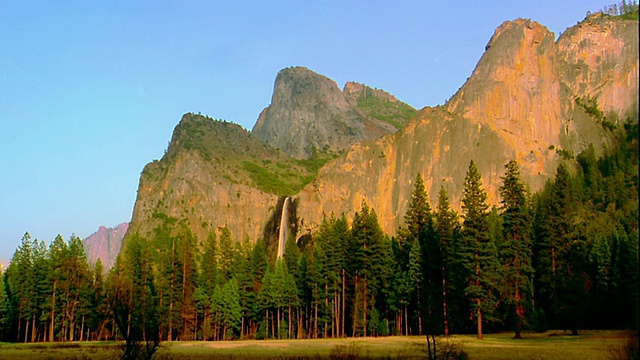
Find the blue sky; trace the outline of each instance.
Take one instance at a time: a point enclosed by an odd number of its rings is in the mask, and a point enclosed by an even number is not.
[[[341,88],[346,81],[357,81],[388,91],[416,108],[443,103],[464,83],[482,54],[492,34],[503,21],[524,17],[538,21],[557,34],[583,19],[587,10],[595,11],[612,2],[579,0],[505,1],[133,1],[26,1],[3,0],[0,4],[0,259],[10,259],[24,232],[49,243],[59,232],[67,239],[72,233],[85,238],[101,225],[114,226],[131,218],[140,173],[145,164],[161,157],[183,112],[196,112],[238,123],[250,130],[262,109],[269,105],[275,76],[282,67],[303,65],[336,81]]]

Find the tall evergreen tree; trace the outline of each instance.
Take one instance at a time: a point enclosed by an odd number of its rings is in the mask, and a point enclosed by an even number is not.
[[[463,242],[461,251],[463,256],[463,265],[466,271],[467,284],[465,289],[465,293],[469,299],[472,312],[471,316],[477,321],[477,339],[483,339],[483,323],[492,312],[495,305],[496,271],[497,265],[495,249],[488,232],[486,193],[482,188],[481,177],[474,162],[471,160],[465,180],[462,199],[463,223]]]
[[[503,184],[499,190],[501,198],[502,236],[502,242],[499,252],[502,267],[501,276],[504,296],[507,303],[513,306],[515,325],[515,338],[521,338],[522,327],[527,323],[527,312],[530,307],[532,289],[531,284],[531,278],[533,271],[531,260],[530,219],[525,187],[521,181],[517,163],[513,160],[505,165],[506,171],[503,177]]]
[[[442,250],[434,229],[433,217],[426,190],[422,177],[419,173],[416,177],[411,197],[405,217],[406,230],[400,230],[399,243],[404,264],[400,264],[406,271],[411,272],[406,266],[410,263],[408,256],[416,240],[422,252],[413,260],[419,262],[421,267],[421,280],[424,284],[415,287],[414,305],[417,309],[417,333],[422,335],[424,331],[430,334],[442,333]],[[423,323],[426,319],[426,328],[423,330]]]
[[[445,335],[449,335],[451,331],[450,321],[452,314],[461,313],[457,305],[463,303],[464,294],[460,292],[462,286],[456,286],[457,283],[462,283],[459,276],[455,276],[461,272],[456,270],[461,268],[458,255],[460,250],[458,242],[460,229],[458,214],[450,208],[449,198],[445,189],[442,186],[439,192],[437,210],[435,214],[435,229],[440,245],[442,257],[442,266],[441,270],[442,278],[443,330]]]
[[[203,309],[203,325],[202,323],[203,338],[207,340],[213,338],[212,320],[211,301],[215,287],[217,283],[218,274],[217,263],[217,243],[215,231],[211,231],[208,235],[203,245],[203,251],[200,263],[200,268],[199,291]]]
[[[240,301],[240,295],[238,291],[238,286],[235,278],[231,278],[223,287],[221,293],[220,304],[221,316],[220,320],[222,325],[223,330],[222,332],[223,340],[233,336],[233,335],[239,328],[242,315]]]
[[[10,307],[6,286],[6,279],[4,270],[0,264],[0,341],[4,341],[7,337],[9,326],[9,319]]]
[[[572,187],[572,180],[565,164],[559,164],[552,190],[549,211],[549,220],[553,225],[550,229],[550,239],[551,261],[553,280],[556,295],[552,302],[556,314],[566,327],[572,328],[572,334],[577,335],[579,318],[584,315],[586,294],[585,285],[587,281],[586,256],[586,235],[582,229],[575,227],[572,218],[575,212],[574,197]]]
[[[354,216],[351,232],[350,243],[350,253],[353,265],[351,271],[354,283],[353,316],[353,330],[354,334],[361,334],[367,337],[367,326],[368,316],[370,316],[372,307],[375,302],[376,291],[378,287],[377,269],[380,264],[380,251],[382,240],[382,231],[378,222],[376,212],[370,209],[364,201],[361,208]]]
[[[233,261],[235,257],[235,252],[234,243],[231,231],[226,225],[220,229],[220,233],[219,242],[217,264],[218,262],[219,274],[220,277],[218,281],[223,284],[230,280],[233,275],[232,270]]]

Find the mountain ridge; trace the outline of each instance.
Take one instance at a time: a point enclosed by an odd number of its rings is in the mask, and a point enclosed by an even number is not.
[[[402,223],[413,179],[421,173],[432,202],[441,186],[447,190],[455,208],[459,206],[462,185],[469,161],[474,159],[482,176],[489,203],[495,206],[504,164],[515,158],[521,166],[523,178],[535,192],[551,177],[559,163],[570,159],[591,144],[599,153],[615,145],[611,130],[625,121],[624,114],[637,114],[637,45],[637,21],[634,34],[628,24],[610,20],[604,25],[589,17],[556,40],[555,35],[539,23],[526,19],[505,22],[497,29],[469,79],[444,105],[415,112],[408,121],[384,134],[355,141],[349,135],[336,147],[320,145],[329,138],[326,132],[317,132],[311,147],[284,147],[285,139],[302,130],[292,125],[300,114],[316,122],[316,128],[329,129],[334,119],[310,114],[311,103],[322,104],[320,113],[339,110],[361,120],[370,117],[358,103],[361,94],[375,94],[374,98],[394,104],[400,101],[384,91],[349,82],[341,92],[333,80],[298,67],[285,69],[277,76],[272,104],[262,112],[251,133],[207,135],[207,143],[226,142],[228,136],[240,136],[254,145],[241,144],[246,154],[234,147],[209,147],[197,142],[205,135],[195,131],[173,141],[164,158],[146,166],[141,179],[130,231],[142,231],[144,235],[152,236],[154,213],[159,211],[173,217],[186,219],[191,229],[201,240],[208,232],[227,225],[237,240],[269,237],[262,229],[279,218],[278,209],[285,196],[293,196],[301,235],[315,231],[324,215],[345,213],[349,218],[364,200],[376,211],[383,230],[391,236]],[[277,191],[258,185],[257,174],[283,179],[289,166],[304,178],[288,191]],[[310,89],[295,90],[301,84],[288,84],[281,74],[296,76],[302,72]],[[600,52],[603,60],[593,62],[587,70],[581,57]],[[268,126],[269,112],[274,112],[282,123],[278,126]],[[623,99],[636,99],[620,102],[607,100],[611,89]],[[574,78],[562,74],[577,66],[581,75]],[[602,115],[592,110],[602,95]],[[617,75],[612,84],[605,82],[612,70]],[[609,69],[614,61],[625,65],[620,68]],[[156,168],[163,169],[163,178],[153,174]],[[272,133],[266,140],[263,131],[269,128]],[[607,34],[600,31],[603,25],[611,28]],[[240,166],[232,162],[245,155]],[[333,96],[338,105],[325,102]],[[294,110],[284,108],[284,104],[292,104]],[[314,92],[313,87],[331,90]],[[255,147],[263,149],[257,153],[249,150]]]

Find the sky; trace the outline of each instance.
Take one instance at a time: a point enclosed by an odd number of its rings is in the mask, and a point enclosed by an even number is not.
[[[131,219],[140,174],[146,163],[162,157],[175,126],[185,112],[200,113],[240,124],[250,131],[261,110],[269,104],[277,71],[290,66],[303,66],[331,78],[342,88],[347,81],[356,81],[385,90],[416,108],[441,104],[454,94],[470,75],[497,27],[506,20],[529,18],[546,26],[557,35],[584,18],[587,11],[595,12],[614,1],[570,0],[510,1],[341,1],[99,1],[85,0],[46,1],[2,0],[0,4],[0,260],[10,260],[25,231],[49,244],[59,233],[67,240],[72,233],[84,239],[103,225],[111,227]]]

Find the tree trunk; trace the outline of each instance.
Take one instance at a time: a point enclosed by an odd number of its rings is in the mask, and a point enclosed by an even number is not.
[[[408,317],[407,313],[408,313],[407,309],[407,305],[405,305],[404,314],[405,331],[405,335],[409,335],[408,321]]]
[[[54,341],[54,331],[55,305],[55,300],[57,283],[57,279],[54,279],[52,296],[51,311],[50,320],[49,337],[49,341],[52,342]]]
[[[169,305],[169,325],[167,337],[167,341],[172,341],[173,335],[172,337],[173,327],[173,304],[174,286],[174,282],[175,250],[175,239],[172,239],[171,261],[170,272],[171,273],[170,278]]]
[[[269,313],[268,309],[265,309],[265,339],[268,339],[269,337]]]
[[[418,284],[417,289],[417,297],[418,315],[419,335],[423,335],[422,318],[422,309],[420,299],[420,287]]]
[[[289,305],[288,310],[288,338],[291,339],[292,337],[293,332],[292,325],[292,320],[291,315],[292,309],[291,305]]]
[[[81,328],[80,335],[80,337],[79,341],[83,341],[84,337],[84,328],[85,320],[85,316],[83,313],[82,317]]]
[[[346,275],[345,273],[346,269],[342,269],[342,299],[341,318],[341,336],[344,337],[345,333],[345,283],[346,283],[345,279]]]
[[[275,325],[275,321],[273,319],[273,312],[272,315],[271,323],[272,329],[272,337],[276,337]]]
[[[477,302],[478,309],[477,312],[477,339],[482,340],[483,340],[482,321],[482,317],[481,300],[478,299]]]
[[[367,277],[365,273],[364,280],[364,289],[363,310],[363,331],[364,337],[367,337],[367,302],[368,298],[367,291]]]
[[[522,322],[524,314],[524,309],[521,303],[521,298],[520,294],[518,281],[516,279],[515,288],[515,294],[516,316],[516,326],[514,339],[522,339],[521,333],[522,329]]]
[[[447,287],[446,264],[446,259],[442,259],[442,274],[443,296],[443,309],[444,331],[444,335],[449,335],[449,323],[448,314],[447,291]],[[444,237],[442,238],[441,247],[442,251],[446,253],[445,248],[446,245],[444,241]]]
[[[328,309],[329,309],[328,302],[328,280],[326,275],[325,277],[325,312],[327,308]],[[324,338],[327,338],[328,336],[328,327],[326,318],[325,316],[324,327]]]
[[[32,317],[31,336],[31,342],[35,342],[36,336],[36,327],[35,329],[36,321],[36,312],[34,308],[34,312]]]
[[[29,325],[29,321],[27,320],[25,320],[25,326],[26,324],[25,328],[24,339],[24,343],[27,343],[28,337]]]
[[[277,310],[277,338],[279,339],[281,336],[280,332],[281,326],[281,320],[280,307],[278,307]]]
[[[16,335],[16,341],[18,342],[20,341],[19,337],[21,332],[21,322],[22,324],[21,315],[21,311],[19,312],[18,321],[18,327]]]
[[[317,332],[318,324],[318,303],[317,298],[315,302],[314,321],[313,338],[316,339],[317,339],[318,335],[318,330]],[[317,292],[317,283],[316,285],[316,294]]]

